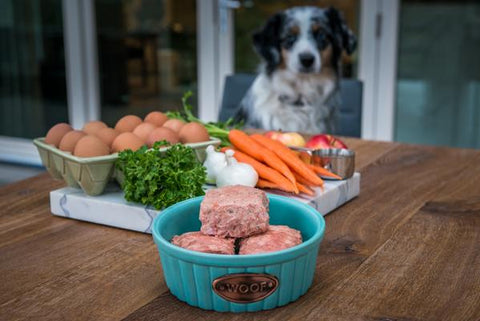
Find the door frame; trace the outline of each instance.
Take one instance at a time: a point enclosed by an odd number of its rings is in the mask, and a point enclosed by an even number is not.
[[[400,0],[361,0],[359,64],[358,78],[363,81],[362,138],[376,140],[393,141],[394,137],[396,90],[398,41],[398,29],[400,6]]]
[[[63,0],[62,3],[64,27],[65,59],[68,109],[69,121],[73,128],[80,128],[87,122],[93,120],[99,120],[101,113],[98,56],[96,18],[94,0]]]
[[[234,20],[233,9],[240,4],[238,1],[225,0],[197,0],[197,57],[198,101],[198,110],[199,118],[205,121],[217,121],[223,92],[224,81],[226,76],[234,73]]]

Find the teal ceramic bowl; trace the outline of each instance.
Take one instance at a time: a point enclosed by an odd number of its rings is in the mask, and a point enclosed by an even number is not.
[[[303,243],[292,248],[270,253],[246,255],[225,255],[202,253],[184,249],[171,244],[172,237],[187,232],[200,230],[199,211],[203,197],[192,198],[174,205],[164,210],[154,220],[152,233],[159,252],[165,280],[172,294],[188,304],[208,310],[238,312],[266,310],[285,305],[296,300],[310,288],[314,275],[319,246],[324,234],[325,224],[323,217],[313,208],[296,200],[274,195],[268,195],[270,202],[270,225],[287,225],[302,232]]]

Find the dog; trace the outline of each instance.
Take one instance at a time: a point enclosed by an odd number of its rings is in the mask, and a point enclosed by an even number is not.
[[[343,51],[350,55],[356,48],[356,38],[346,24],[339,12],[334,8],[325,9],[309,6],[305,7],[294,7],[278,13],[269,18],[263,28],[253,34],[253,46],[263,60],[260,72],[242,100],[234,118],[238,121],[243,120],[246,127],[250,127],[268,130],[297,131],[308,133],[335,133],[340,98],[339,83],[341,68],[341,56]]]

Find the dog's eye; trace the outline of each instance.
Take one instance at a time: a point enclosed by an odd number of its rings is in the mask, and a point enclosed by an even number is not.
[[[312,34],[318,46],[321,50],[325,49],[328,44],[328,42],[326,34],[318,30],[314,31],[312,31]]]
[[[284,46],[287,50],[288,49],[293,46],[293,45],[296,40],[297,36],[293,34],[290,34],[285,37],[284,38],[282,42],[283,48]]]

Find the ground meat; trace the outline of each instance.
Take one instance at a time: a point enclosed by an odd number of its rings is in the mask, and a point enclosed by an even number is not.
[[[180,247],[191,250],[196,251],[208,253],[221,254],[235,254],[235,239],[231,238],[221,238],[213,236],[206,235],[200,232],[188,232],[178,236],[174,236],[171,241],[171,243]]]
[[[222,237],[235,237],[240,238],[262,233],[268,229],[269,223],[268,207],[269,203],[266,193],[258,189],[251,187],[237,185],[233,186],[227,186],[207,191],[205,197],[200,206],[200,220],[202,224],[201,231],[206,234]]]
[[[277,251],[295,246],[303,242],[300,232],[287,226],[279,225],[270,225],[268,231],[262,234],[249,237],[241,240],[239,254],[250,254],[270,252]]]

